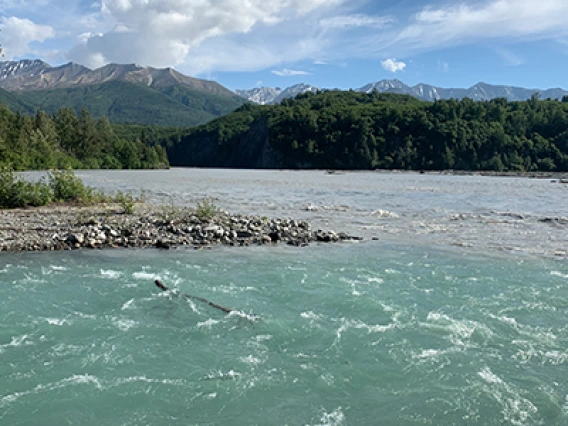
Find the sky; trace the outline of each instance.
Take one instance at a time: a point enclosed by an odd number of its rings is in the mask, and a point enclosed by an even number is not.
[[[161,68],[172,67],[185,74],[217,81],[232,90],[265,86],[283,88],[302,82],[325,88],[355,89],[374,81],[396,78],[410,85],[425,83],[443,87],[469,87],[479,82],[543,89],[555,87],[568,88],[568,0],[237,0],[0,0],[0,41],[4,50],[4,60],[39,58],[54,66],[73,61],[94,69],[109,63],[134,63]]]

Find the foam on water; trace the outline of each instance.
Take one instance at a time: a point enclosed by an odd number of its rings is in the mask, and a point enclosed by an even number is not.
[[[477,321],[465,320],[457,320],[445,314],[437,312],[429,312],[427,316],[427,323],[422,323],[421,326],[428,328],[436,329],[447,333],[450,341],[457,346],[474,345],[473,337],[475,332],[479,333],[483,340],[491,339],[494,333],[492,331],[488,326]]]
[[[48,324],[58,326],[62,326],[67,324],[68,325],[72,323],[67,319],[49,318],[45,318],[45,320]]]
[[[137,322],[129,319],[113,318],[112,321],[120,331],[125,332],[129,330],[137,325]]]
[[[350,329],[361,330],[366,330],[368,334],[375,333],[381,333],[395,328],[396,324],[393,323],[384,325],[376,324],[378,325],[370,325],[358,320],[342,318],[340,319],[341,325],[336,331],[336,342],[340,340],[343,334]]]
[[[560,271],[552,271],[549,273],[553,276],[555,276],[563,278],[568,279],[568,274],[561,273]]]
[[[310,312],[303,312],[299,315],[303,318],[312,320],[316,321],[321,319],[322,317],[322,316],[317,314],[312,311],[308,311]]]
[[[54,391],[71,386],[82,385],[92,385],[99,390],[103,389],[97,377],[86,374],[84,375],[74,375],[53,383],[44,384],[40,384],[28,391],[16,392],[5,396],[0,399],[0,408],[13,403],[17,401],[18,399],[32,395]]]
[[[200,328],[206,328],[210,329],[217,324],[221,323],[220,322],[219,320],[215,320],[211,318],[210,318],[205,321],[197,323],[197,327]]]
[[[506,382],[490,370],[489,367],[484,367],[478,374],[487,385],[483,386],[483,391],[496,401],[500,405],[503,421],[513,425],[522,425],[539,423],[538,418],[538,409],[529,398],[524,396],[524,392],[519,389],[514,385]]]
[[[42,275],[47,275],[60,273],[67,270],[67,268],[63,266],[54,265],[50,265],[47,267],[43,267],[42,270]]]
[[[137,272],[133,272],[132,277],[138,280],[152,281],[156,279],[160,278],[158,274],[154,273],[150,273],[145,271],[141,271]]]
[[[379,209],[372,212],[372,215],[379,218],[386,218],[395,219],[400,217],[399,215],[393,212],[386,210]]]
[[[568,385],[562,378],[568,375],[568,329],[563,314],[568,298],[564,277],[550,273],[568,271],[563,261],[482,257],[369,242],[358,245],[317,245],[304,250],[282,246],[239,249],[155,251],[129,250],[127,263],[114,252],[90,251],[6,258],[13,265],[1,276],[10,288],[0,300],[0,376],[2,380],[0,424],[63,424],[267,424],[360,424],[411,425],[415,424],[532,425],[563,426],[568,423]],[[203,303],[181,297],[186,291],[238,310],[227,315]],[[162,293],[152,282],[157,274],[174,290]],[[65,265],[66,269],[47,276],[40,272],[51,265]],[[121,272],[121,284],[100,271]],[[26,276],[45,279],[41,285],[27,281]]]
[[[122,276],[122,272],[114,270],[105,270],[101,269],[100,272],[101,276],[106,277],[107,277],[110,279],[117,279],[121,277]]]
[[[210,373],[205,377],[201,380],[236,380],[241,378],[242,374],[241,373],[231,370],[225,373],[221,371]]]
[[[0,347],[0,354],[9,348],[14,348],[22,346],[26,346],[33,345],[33,341],[30,340],[30,336],[27,334],[25,334],[21,336],[12,336],[10,342],[5,344],[1,344]]]
[[[341,406],[330,412],[324,412],[320,420],[321,423],[320,426],[340,426],[345,424],[346,418],[342,410]]]
[[[122,305],[121,310],[135,309],[135,299],[130,299]]]

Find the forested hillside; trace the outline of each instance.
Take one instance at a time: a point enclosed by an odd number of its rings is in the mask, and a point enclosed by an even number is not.
[[[307,93],[273,106],[257,106],[245,105],[233,113],[192,130],[185,137],[176,136],[164,142],[172,165],[179,166],[253,167],[368,169],[382,168],[387,169],[437,170],[447,169],[513,171],[568,171],[568,103],[555,100],[539,100],[537,96],[523,102],[509,102],[504,99],[476,102],[470,99],[423,102],[406,95],[328,91],[316,94]]]
[[[101,84],[85,85],[76,87],[20,92],[10,92],[0,89],[0,102],[7,106],[14,112],[33,114],[40,109],[51,115],[62,108],[71,108],[78,114],[85,108],[95,118],[107,117],[112,123],[133,123],[151,125],[183,127],[200,125],[233,111],[246,101],[236,95],[227,96],[192,89],[182,85],[159,88],[152,88],[145,85],[119,81],[112,81]]]
[[[73,109],[62,109],[52,116],[40,111],[34,117],[11,112],[6,106],[0,105],[0,167],[16,170],[42,170],[54,168],[119,168],[131,169],[168,167],[167,155],[162,147],[144,143],[142,131],[140,138],[134,138],[132,134],[126,139],[119,138],[107,118],[95,120],[86,109],[78,116]]]

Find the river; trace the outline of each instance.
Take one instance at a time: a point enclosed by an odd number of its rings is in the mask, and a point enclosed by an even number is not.
[[[175,169],[167,171],[78,171],[86,183],[108,191],[144,191],[151,202],[193,205],[204,198],[229,211],[310,220],[315,226],[364,236],[364,241],[296,248],[283,245],[242,248],[220,247],[209,250],[116,250],[0,255],[0,279],[3,289],[0,311],[0,424],[13,425],[186,425],[190,424],[275,425],[568,425],[568,287],[568,186],[551,180],[431,174],[371,172],[328,174],[323,171],[274,171]],[[183,293],[200,296],[236,310],[228,316],[198,301],[181,297]],[[159,277],[175,291],[162,293],[152,284]]]

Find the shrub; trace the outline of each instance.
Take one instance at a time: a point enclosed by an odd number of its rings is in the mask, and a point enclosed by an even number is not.
[[[67,169],[63,170],[54,170],[49,173],[50,185],[53,191],[55,201],[78,201],[85,200],[88,192],[81,179],[76,176],[75,175],[72,169]]]
[[[43,179],[38,182],[30,182],[17,179],[14,185],[14,194],[17,201],[18,207],[34,206],[33,207],[43,206],[51,203],[53,199],[53,193],[49,184]]]
[[[9,169],[2,169],[0,172],[0,208],[15,208],[31,206],[42,206],[51,203],[53,199],[53,193],[51,187],[42,179],[38,182],[29,182],[15,177],[13,171]]]
[[[11,169],[0,168],[0,208],[15,208],[31,206],[40,206],[47,205],[53,202],[63,202],[70,201],[84,203],[104,203],[112,201],[121,205],[125,214],[133,214],[135,209],[135,203],[140,201],[131,194],[119,192],[114,198],[105,196],[103,192],[90,187],[85,186],[81,179],[76,177],[72,169],[58,170],[51,171],[48,176],[48,181],[44,178],[36,182],[30,182],[16,177]],[[141,198],[145,196],[143,192]]]
[[[195,214],[202,221],[208,221],[212,219],[216,215],[218,211],[218,207],[214,205],[210,199],[205,198],[197,203]]]
[[[14,175],[12,170],[3,167],[0,171],[0,207],[5,208],[10,208],[11,200],[13,195]]]
[[[136,201],[131,193],[125,193],[118,191],[114,198],[114,202],[120,205],[123,209],[123,213],[129,215],[134,214]]]
[[[109,198],[102,191],[86,186],[85,189],[85,194],[83,198],[81,200],[82,202],[86,202],[94,204],[100,203],[104,203],[108,202]]]

